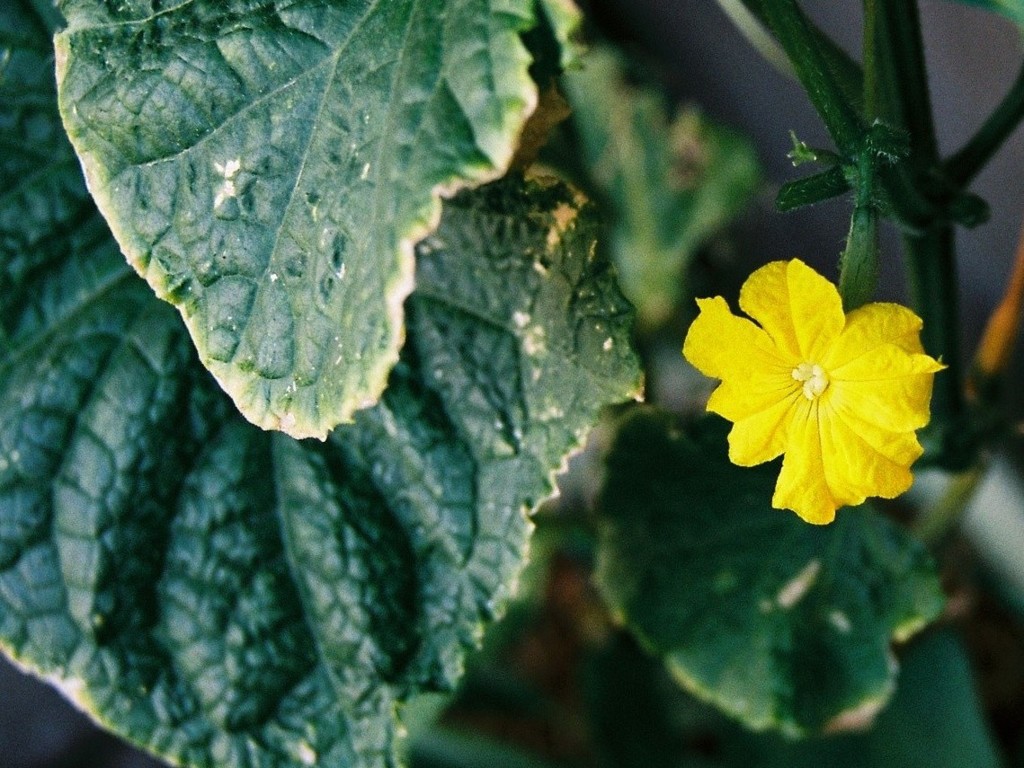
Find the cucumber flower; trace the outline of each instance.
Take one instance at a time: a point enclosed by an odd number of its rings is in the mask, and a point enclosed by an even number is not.
[[[754,466],[785,454],[771,504],[778,509],[791,509],[810,524],[831,523],[839,506],[860,504],[869,496],[895,498],[913,484],[909,467],[923,452],[914,432],[927,424],[934,374],[945,367],[924,353],[920,341],[921,320],[909,309],[892,303],[872,303],[845,314],[836,287],[800,260],[786,262],[773,262],[753,272],[741,289],[739,306],[755,322],[733,314],[723,297],[698,300],[700,314],[689,329],[682,354],[703,374],[722,380],[707,402],[707,410],[734,422],[729,435],[729,458],[739,466]]]

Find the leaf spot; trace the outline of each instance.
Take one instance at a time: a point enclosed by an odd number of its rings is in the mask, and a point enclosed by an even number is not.
[[[223,218],[225,213],[231,218],[237,218],[237,201],[238,191],[235,179],[241,167],[240,160],[236,158],[227,161],[223,164],[215,162],[214,167],[218,174],[222,175],[223,181],[215,195],[214,202],[215,214],[219,214]]]
[[[533,325],[526,333],[523,339],[523,348],[528,355],[535,356],[542,354],[546,351],[545,336],[545,329],[539,325]]]
[[[297,755],[299,759],[303,764],[311,766],[316,764],[318,757],[316,752],[308,743],[300,742],[297,747]]]
[[[214,162],[215,170],[226,180],[231,180],[236,176],[241,168],[240,159],[236,158],[227,161],[223,164]]]
[[[829,614],[828,619],[829,623],[839,632],[842,634],[847,634],[852,630],[852,625],[849,618],[842,611],[834,610]]]
[[[816,581],[821,569],[821,561],[815,557],[801,571],[782,587],[776,598],[776,602],[780,608],[787,610],[795,606],[807,593]]]
[[[556,419],[560,419],[564,417],[564,411],[556,405],[550,404],[538,417],[540,421],[547,422]]]

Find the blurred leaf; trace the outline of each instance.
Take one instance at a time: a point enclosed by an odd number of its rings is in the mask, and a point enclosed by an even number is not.
[[[620,59],[607,48],[594,48],[583,60],[583,69],[565,74],[564,86],[574,113],[573,124],[589,182],[603,197],[611,219],[611,247],[625,295],[637,306],[641,321],[651,326],[665,320],[684,295],[685,270],[696,250],[749,203],[760,182],[760,169],[753,149],[747,139],[712,123],[692,108],[670,116],[661,92],[627,83]]]
[[[868,733],[818,739],[796,744],[777,740],[760,742],[757,747],[764,755],[764,768],[961,768],[998,768],[1001,764],[977,697],[972,676],[963,646],[954,632],[946,629],[926,634],[911,644],[905,655],[898,688],[891,703],[879,716],[874,726]]]
[[[962,530],[980,557],[987,571],[993,574],[992,586],[999,596],[1024,620],[1024,563],[1021,546],[1024,541],[1024,460],[1010,447],[995,454],[991,459],[963,515]]]
[[[869,731],[793,742],[774,734],[755,734],[745,730],[670,685],[668,676],[631,644],[619,639],[589,665],[591,716],[606,768],[867,768],[997,768],[1001,763],[982,713],[962,643],[951,630],[927,632],[907,646],[896,694]]]
[[[179,308],[202,359],[250,422],[298,437],[320,437],[379,398],[404,336],[403,301],[414,285],[413,244],[437,226],[442,196],[496,178],[506,171],[524,122],[537,103],[537,88],[528,73],[531,58],[520,36],[536,24],[535,0],[432,0],[257,2],[250,0],[195,0],[184,2],[62,0],[69,26],[56,37],[61,112],[94,196],[128,260],[159,295]],[[552,15],[554,25],[568,15]]]
[[[576,67],[580,64],[580,57],[585,54],[585,48],[578,40],[583,16],[575,0],[538,0],[539,25],[546,25],[550,30],[558,49],[558,66],[560,70]],[[536,81],[543,86],[546,82],[541,78],[535,77]]]
[[[963,4],[973,6],[986,10],[998,13],[1010,19],[1020,26],[1024,26],[1024,0],[952,0]]]
[[[511,746],[486,737],[438,727],[420,735],[410,749],[409,768],[558,768],[558,764],[547,761]]]
[[[653,409],[640,409],[624,421],[607,462],[607,475],[600,502],[601,540],[598,581],[612,609],[651,652],[664,657],[674,676],[689,690],[757,730],[774,728],[792,736],[869,718],[891,695],[897,671],[889,642],[905,639],[938,614],[944,602],[933,565],[923,546],[868,508],[842,510],[834,524],[817,528],[769,505],[778,463],[748,470],[728,463],[724,421],[712,416],[686,426]]]
[[[584,668],[586,700],[591,729],[602,768],[685,768],[712,767],[718,763],[700,761],[698,745],[708,721],[720,727],[722,719],[712,710],[683,692],[667,674],[662,662],[642,652],[631,637],[619,634],[603,649],[592,657]]]

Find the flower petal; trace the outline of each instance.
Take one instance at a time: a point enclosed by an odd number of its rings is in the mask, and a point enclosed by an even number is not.
[[[865,414],[852,410],[849,406],[849,402],[838,398],[832,401],[832,418],[839,419],[872,450],[899,464],[908,467],[922,455],[923,449],[914,431],[894,431],[872,421],[871,414]]]
[[[909,432],[925,426],[930,418],[929,407],[935,373],[944,367],[928,356],[921,354],[909,354],[893,344],[883,344],[830,373],[833,407],[847,409],[857,414],[863,419],[893,432]]]
[[[823,453],[830,458],[825,465],[826,480],[833,496],[839,505],[856,505],[864,502],[868,496],[893,498],[903,493],[911,486],[913,479],[907,463],[893,459],[889,454],[895,454],[902,458],[919,451],[919,444],[916,451],[907,444],[907,436],[917,445],[914,433],[890,433],[887,437],[877,430],[871,433],[871,438],[880,439],[880,447],[873,446],[866,437],[835,412],[821,418],[819,426]]]
[[[777,457],[786,449],[789,429],[797,402],[796,398],[801,396],[798,388],[793,387],[794,391],[790,396],[741,419],[736,420],[728,436],[730,461],[739,466],[752,466],[769,461]],[[711,411],[711,402],[707,408]]]
[[[697,299],[700,313],[691,325],[684,342],[683,353],[687,360],[705,375],[724,380],[736,380],[745,381],[756,375],[787,372],[794,366],[779,351],[765,332],[749,320],[733,315],[723,297],[715,297],[710,299]]]
[[[912,310],[897,304],[887,303],[870,303],[851,312],[846,316],[846,324],[838,339],[828,351],[821,364],[830,370],[836,370],[884,343],[891,343],[911,354],[924,353],[919,337],[923,322]]]
[[[818,401],[808,401],[793,408],[793,416],[790,426],[785,456],[772,501],[773,508],[792,510],[806,522],[814,524],[827,524],[834,520],[837,504],[826,481],[818,422]]]
[[[734,422],[744,419],[767,409],[788,398],[795,392],[799,391],[800,385],[787,373],[776,373],[760,376],[756,375],[743,379],[731,379],[723,382],[712,394],[707,403],[707,410]]]
[[[800,260],[794,259],[787,262],[772,262],[753,272],[742,287],[739,301],[741,309],[761,325],[778,347],[787,351],[800,362],[819,362],[843,329],[845,320],[840,297],[834,285]]]

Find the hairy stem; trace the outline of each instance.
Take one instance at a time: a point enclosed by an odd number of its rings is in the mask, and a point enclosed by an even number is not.
[[[860,148],[864,134],[864,128],[857,111],[832,71],[829,58],[819,36],[794,0],[771,0],[760,2],[759,7],[765,20],[788,55],[800,81],[825,124],[839,151],[851,158]]]

